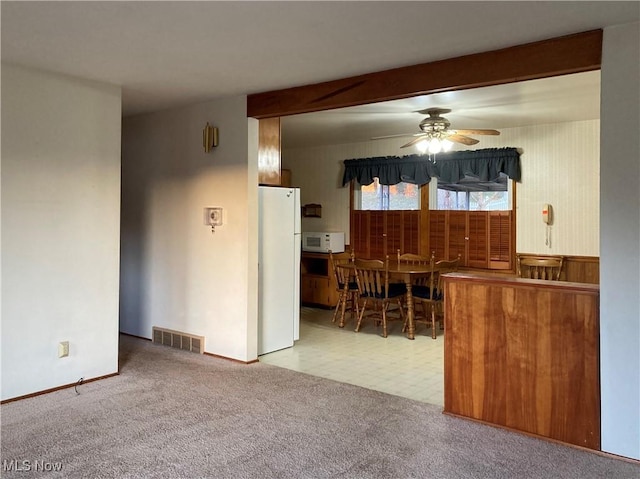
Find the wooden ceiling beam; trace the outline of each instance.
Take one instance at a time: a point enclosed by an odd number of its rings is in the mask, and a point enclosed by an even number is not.
[[[602,29],[585,32],[496,50],[428,63],[382,71],[332,81],[248,95],[247,116],[262,119],[345,107],[404,98],[441,92],[495,85],[595,70],[601,67]]]

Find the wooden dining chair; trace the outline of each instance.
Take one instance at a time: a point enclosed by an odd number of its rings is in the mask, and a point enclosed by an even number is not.
[[[533,279],[550,280],[559,281],[564,261],[564,256],[553,256],[533,255],[517,254],[517,277]]]
[[[454,260],[443,260],[435,261],[435,256],[430,257],[430,273],[423,285],[417,285],[412,287],[412,292],[415,304],[421,304],[423,314],[414,316],[414,322],[426,324],[431,327],[432,339],[437,339],[436,321],[443,328],[444,317],[443,308],[444,299],[443,288],[443,275],[449,273],[457,271],[461,260],[460,256]]]
[[[382,337],[387,338],[387,332],[388,309],[390,304],[397,304],[400,315],[404,322],[405,316],[401,301],[406,292],[406,285],[397,283],[389,283],[388,256],[385,261],[354,259],[355,269],[360,301],[360,310],[355,331],[359,332],[364,318],[373,319],[378,326],[382,322]]]
[[[401,254],[399,248],[397,251],[397,263],[414,264],[421,264],[419,265],[429,264],[430,260],[430,257],[424,256],[418,254],[408,253]]]
[[[344,323],[346,309],[349,308],[352,317],[358,317],[359,310],[358,301],[359,292],[357,283],[355,279],[355,269],[340,268],[340,265],[352,263],[354,258],[352,253],[342,253],[334,254],[329,250],[330,267],[336,286],[336,290],[338,293],[338,299],[333,316],[332,322],[335,322],[338,316],[338,311],[340,311],[340,320],[339,324],[343,327]]]
[[[401,254],[399,248],[397,251],[397,260],[398,264],[404,264],[425,266],[429,266],[431,262],[431,257],[410,253]],[[420,276],[413,279],[412,284],[412,289],[417,286],[420,287],[424,287],[428,286],[429,276]],[[404,304],[405,302],[406,297],[402,299]],[[414,313],[415,311],[415,304],[414,306]]]

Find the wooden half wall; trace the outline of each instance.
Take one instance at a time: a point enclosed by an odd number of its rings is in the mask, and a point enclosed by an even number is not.
[[[444,290],[445,306],[445,412],[567,443],[596,450],[600,450],[599,319],[599,287],[595,285],[490,276],[457,274],[446,275]]]

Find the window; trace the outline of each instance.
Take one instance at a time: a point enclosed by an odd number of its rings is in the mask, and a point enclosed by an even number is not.
[[[494,182],[482,182],[477,178],[471,176],[467,176],[458,183],[443,183],[436,180],[432,180],[437,184],[437,194],[436,209],[441,210],[486,211],[506,211],[511,209],[510,197],[511,199],[510,182],[506,175],[501,173],[499,178]]]
[[[383,185],[379,184],[378,178],[374,178],[374,182],[369,185],[364,186],[356,185],[354,199],[355,209],[360,210],[420,210],[420,189],[418,185],[403,182],[395,185]]]

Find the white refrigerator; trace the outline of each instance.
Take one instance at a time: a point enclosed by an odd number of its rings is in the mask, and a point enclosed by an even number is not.
[[[300,192],[298,188],[276,187],[266,187],[260,186],[258,198],[259,208],[259,244],[258,325],[258,355],[264,354],[293,346],[295,340],[299,339],[300,311],[300,265],[301,243],[301,221]]]

